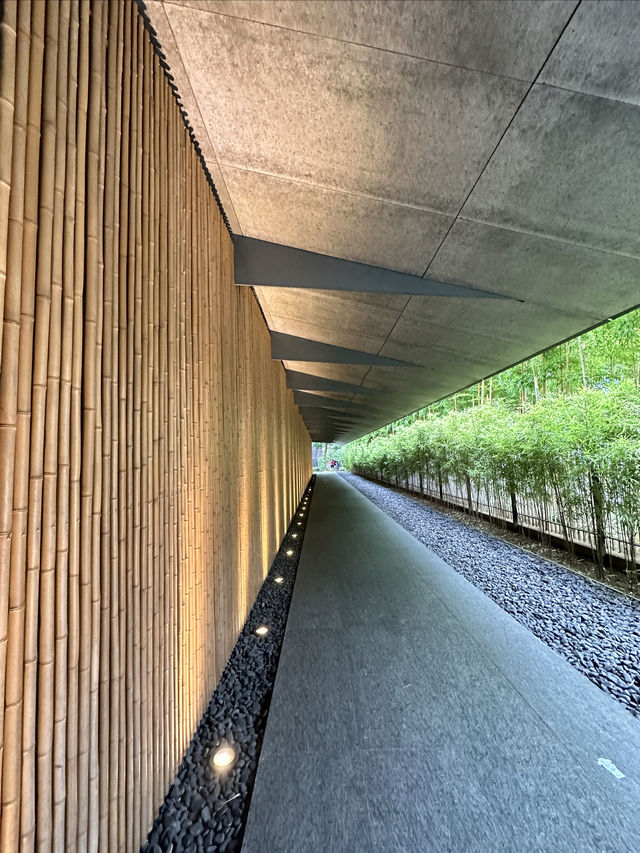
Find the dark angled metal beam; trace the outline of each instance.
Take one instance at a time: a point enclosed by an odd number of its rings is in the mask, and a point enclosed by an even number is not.
[[[359,408],[359,404],[354,402],[341,400],[310,393],[306,393],[302,391],[294,391],[294,402],[298,405],[316,406],[340,409],[350,409]]]
[[[362,420],[368,418],[366,414],[355,411],[350,411],[346,412],[334,409],[324,408],[319,408],[315,406],[308,406],[304,404],[297,404],[301,414],[305,418],[313,418],[325,420],[330,419],[344,421],[349,421],[353,423],[361,422]]]
[[[272,358],[282,360],[353,364],[380,366],[390,366],[413,367],[418,366],[406,362],[369,353],[328,344],[317,341],[271,331],[271,350]]]
[[[235,284],[300,288],[445,297],[512,299],[508,296],[466,286],[417,276],[356,262],[238,235],[233,235]]]
[[[297,371],[286,370],[286,380],[287,388],[294,390],[311,391],[324,391],[342,393],[367,394],[367,395],[380,393],[379,390],[349,383],[330,379]]]

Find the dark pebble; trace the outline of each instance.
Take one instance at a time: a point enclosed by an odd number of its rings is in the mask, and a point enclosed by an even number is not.
[[[300,553],[305,527],[297,527],[295,515],[291,527],[285,536],[268,575],[258,595],[211,699],[143,848],[144,853],[175,852],[202,850],[235,853],[241,849],[244,826],[260,751],[297,565],[283,554],[292,545],[288,534],[294,531],[300,534],[296,548],[296,556]],[[232,742],[239,757],[225,778],[219,778],[211,763],[212,756],[222,740]],[[263,639],[255,635],[255,626],[266,621],[271,629]],[[279,586],[273,583],[273,578],[282,573],[287,582]]]

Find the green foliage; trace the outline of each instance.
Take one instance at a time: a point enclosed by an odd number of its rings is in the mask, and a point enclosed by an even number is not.
[[[345,466],[366,476],[403,481],[415,473],[433,482],[453,480],[463,489],[472,485],[478,493],[487,489],[506,498],[516,494],[533,501],[540,507],[555,505],[565,525],[576,518],[589,519],[596,539],[607,517],[617,517],[629,542],[637,541],[640,523],[640,311],[635,311],[512,368],[503,373],[347,445],[344,450]]]

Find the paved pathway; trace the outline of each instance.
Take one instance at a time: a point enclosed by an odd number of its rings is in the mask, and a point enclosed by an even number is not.
[[[318,476],[245,834],[243,853],[394,851],[466,853],[470,851],[640,852],[640,723],[595,686],[334,473]],[[621,780],[598,763],[605,758],[626,775]]]

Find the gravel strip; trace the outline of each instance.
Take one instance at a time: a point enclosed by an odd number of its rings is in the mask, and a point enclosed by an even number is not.
[[[634,715],[640,717],[640,602],[558,565],[525,552],[495,537],[469,527],[438,511],[420,500],[346,472],[340,475],[417,539],[446,562],[603,690],[619,701]]]
[[[229,853],[240,850],[259,757],[308,514],[299,515],[302,503],[297,510],[225,668],[219,682],[150,832],[142,853],[193,851]],[[231,746],[235,752],[235,761],[227,771],[214,770],[212,756],[220,746]],[[313,477],[301,500],[311,499],[315,477]],[[256,636],[256,627],[267,625],[270,631],[264,636]]]

